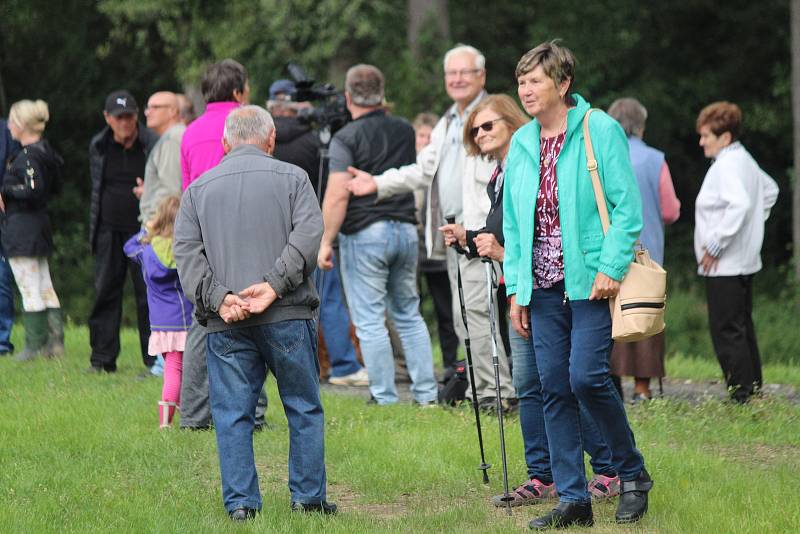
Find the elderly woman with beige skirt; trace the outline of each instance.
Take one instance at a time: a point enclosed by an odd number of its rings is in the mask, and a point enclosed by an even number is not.
[[[635,98],[622,98],[615,101],[608,110],[608,114],[620,123],[628,138],[631,161],[642,198],[643,227],[639,239],[656,262],[663,265],[664,249],[664,225],[674,223],[680,216],[680,202],[676,196],[669,168],[665,160],[664,153],[644,143],[643,138],[648,110]],[[610,359],[611,374],[615,377],[631,376],[635,378],[635,388],[632,400],[636,402],[651,399],[650,378],[663,378],[665,374],[664,362],[665,338],[663,333],[641,341],[628,343],[615,342]]]

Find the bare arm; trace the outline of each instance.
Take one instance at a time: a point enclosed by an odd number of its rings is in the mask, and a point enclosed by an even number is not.
[[[662,215],[662,221],[666,224],[673,224],[679,217],[681,204],[676,195],[672,178],[666,160],[662,166],[659,179],[659,193]]]
[[[350,195],[347,185],[352,176],[346,172],[334,172],[329,175],[328,182],[322,209],[324,228],[318,259],[318,266],[323,269],[328,270],[333,267],[332,259],[333,243],[338,234],[345,217]]]

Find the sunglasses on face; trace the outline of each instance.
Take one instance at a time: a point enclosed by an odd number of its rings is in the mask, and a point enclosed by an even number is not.
[[[481,129],[486,132],[491,132],[495,122],[505,120],[501,117],[490,121],[485,122],[476,127],[470,128],[470,135],[474,138],[476,137]]]

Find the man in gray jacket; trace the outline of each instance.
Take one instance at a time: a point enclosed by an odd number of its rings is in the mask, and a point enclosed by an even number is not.
[[[233,520],[243,521],[253,517],[262,507],[252,445],[256,402],[263,385],[267,368],[274,374],[290,428],[289,483],[293,510],[335,513],[336,505],[326,503],[326,479],[324,459],[323,411],[320,399],[314,310],[320,302],[311,279],[323,229],[322,218],[311,183],[303,169],[271,158],[275,143],[274,123],[268,112],[257,106],[245,106],[232,111],[226,119],[223,140],[226,156],[185,190],[176,222],[174,249],[179,275],[187,296],[194,304],[197,321],[207,326],[208,368],[211,410],[216,429],[224,505]]]

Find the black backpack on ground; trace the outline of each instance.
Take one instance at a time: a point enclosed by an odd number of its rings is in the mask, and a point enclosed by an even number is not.
[[[440,389],[438,399],[440,404],[445,404],[450,406],[454,406],[460,402],[465,400],[468,384],[465,360],[459,360],[452,367],[453,372],[445,382],[444,386]]]

